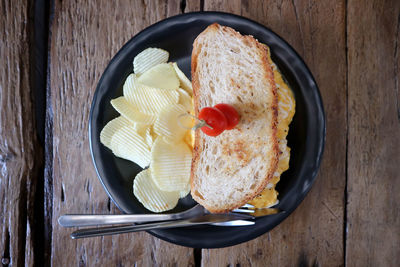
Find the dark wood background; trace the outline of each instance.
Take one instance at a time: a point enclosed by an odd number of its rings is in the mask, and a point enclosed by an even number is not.
[[[232,1],[190,0],[148,1],[22,0],[18,1],[0,0],[0,60],[0,206],[0,256],[3,266],[265,266],[399,266],[400,262],[400,97],[399,93],[400,59],[400,1],[323,0],[319,1],[236,0]],[[97,83],[108,62],[123,44],[142,29],[169,16],[200,10],[224,11],[248,17],[270,28],[290,43],[304,59],[311,70],[320,88],[327,116],[327,137],[323,163],[313,188],[297,210],[276,228],[256,239],[236,246],[220,249],[193,249],[170,244],[145,233],[138,233],[73,241],[69,237],[70,230],[61,228],[56,221],[59,215],[66,213],[119,213],[106,194],[96,176],[90,156],[87,133],[90,104]]]

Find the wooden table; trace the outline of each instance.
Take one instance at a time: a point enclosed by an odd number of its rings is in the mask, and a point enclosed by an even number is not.
[[[400,1],[363,1],[349,0],[299,1],[225,0],[113,1],[55,0],[51,1],[5,0],[0,2],[1,19],[0,68],[0,205],[0,256],[3,266],[249,266],[400,266],[400,103],[399,87],[400,65]],[[97,83],[108,62],[123,44],[142,29],[169,16],[199,10],[216,10],[238,14],[255,20],[270,28],[289,42],[304,59],[310,68],[320,88],[327,116],[327,137],[323,163],[313,188],[297,210],[273,230],[252,241],[223,249],[193,249],[170,244],[145,233],[138,233],[81,240],[70,240],[69,231],[60,227],[57,222],[58,215],[73,212],[114,214],[119,212],[107,196],[96,176],[90,156],[88,141],[88,118],[91,101]]]

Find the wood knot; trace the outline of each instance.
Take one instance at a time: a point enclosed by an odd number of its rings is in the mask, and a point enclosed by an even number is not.
[[[253,255],[254,259],[259,260],[262,258],[263,254],[263,252],[261,248],[258,248],[254,254]]]

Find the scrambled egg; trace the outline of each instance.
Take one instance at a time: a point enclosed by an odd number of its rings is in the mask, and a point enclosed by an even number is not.
[[[277,169],[272,179],[261,194],[249,202],[249,204],[253,205],[257,208],[264,208],[272,206],[278,203],[278,198],[277,200],[278,193],[275,188],[276,184],[279,182],[281,174],[289,168],[290,149],[287,145],[286,137],[288,133],[290,121],[291,122],[295,112],[295,100],[293,94],[288,85],[284,80],[276,65],[272,61],[270,57],[269,60],[272,64],[278,95],[278,119],[277,134],[280,151],[280,155]]]

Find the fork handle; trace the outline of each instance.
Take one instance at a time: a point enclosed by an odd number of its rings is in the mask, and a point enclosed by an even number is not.
[[[81,238],[102,236],[109,235],[119,234],[157,229],[163,229],[181,227],[200,225],[208,224],[211,222],[199,222],[195,223],[188,220],[182,220],[180,221],[176,221],[160,222],[138,225],[115,226],[96,228],[91,228],[78,230],[72,233],[71,236],[72,239],[77,239]]]
[[[128,224],[146,222],[154,222],[172,220],[176,217],[172,214],[134,214],[112,215],[91,215],[67,214],[59,217],[58,221],[61,226],[66,227],[94,226],[95,225],[121,224]]]

